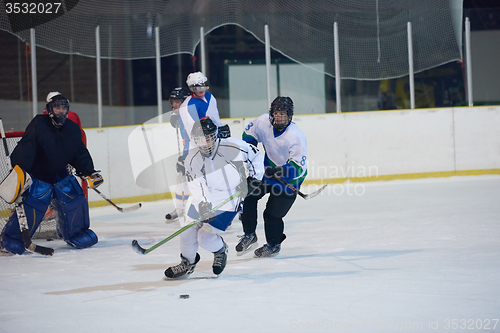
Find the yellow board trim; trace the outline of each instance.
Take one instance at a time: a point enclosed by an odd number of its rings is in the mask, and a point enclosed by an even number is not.
[[[392,180],[420,179],[429,178],[437,178],[459,176],[495,175],[500,175],[500,169],[484,169],[482,170],[469,170],[449,171],[435,172],[419,173],[403,174],[383,175],[366,177],[338,178],[323,179],[305,180],[303,185],[320,185],[328,182],[332,184],[345,183],[346,181],[355,182],[385,181]],[[122,204],[164,200],[173,198],[175,194],[168,192],[164,193],[112,199],[115,204]],[[89,207],[100,207],[108,205],[110,204],[105,201],[93,201],[89,203]]]

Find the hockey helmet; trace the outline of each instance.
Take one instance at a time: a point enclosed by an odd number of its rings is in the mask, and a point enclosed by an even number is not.
[[[273,127],[278,131],[282,131],[289,125],[292,120],[293,115],[294,111],[294,107],[292,99],[289,97],[285,97],[277,96],[271,104],[269,112],[270,121]],[[278,111],[286,111],[286,117],[278,116],[274,113]]]
[[[46,107],[47,113],[52,119],[52,121],[55,127],[60,128],[64,123],[67,118],[69,111],[69,100],[62,95],[61,93],[57,92],[51,92],[47,95],[46,102],[47,102]],[[60,109],[58,108],[62,106],[63,107],[63,111],[57,110],[55,112],[54,108]]]
[[[170,101],[174,100],[178,100],[183,101],[188,97],[189,97],[190,93],[185,89],[181,87],[178,87],[173,90],[172,91],[170,95]]]
[[[192,92],[205,91],[209,89],[208,80],[206,76],[201,72],[195,72],[188,75],[187,80],[186,82],[189,88]]]
[[[195,122],[192,129],[191,134],[193,140],[196,144],[200,150],[201,154],[206,157],[210,156],[213,152],[217,139],[217,134],[218,128],[209,117],[205,117]]]

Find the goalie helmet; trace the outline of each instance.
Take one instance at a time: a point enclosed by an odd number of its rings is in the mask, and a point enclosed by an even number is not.
[[[206,76],[201,72],[195,72],[188,75],[187,80],[186,82],[189,88],[192,92],[205,91],[209,89],[208,80]]]
[[[205,157],[209,157],[213,152],[216,144],[217,138],[217,134],[218,128],[209,117],[205,117],[195,122],[192,129],[191,134],[193,140],[196,144],[200,150],[201,154]]]
[[[54,126],[58,128],[62,127],[64,123],[67,118],[69,111],[69,101],[61,93],[57,92],[52,92],[47,95],[46,102],[47,102],[46,106],[47,114],[52,118],[52,122]]]
[[[269,111],[269,115],[270,121],[273,127],[278,131],[282,131],[289,125],[292,120],[293,115],[294,111],[294,107],[292,99],[289,97],[285,97],[277,96],[271,104],[270,110]],[[277,114],[277,111],[285,111],[287,115],[281,115]]]
[[[176,100],[183,101],[190,95],[188,91],[185,89],[181,87],[178,87],[173,90],[170,95],[170,101]]]

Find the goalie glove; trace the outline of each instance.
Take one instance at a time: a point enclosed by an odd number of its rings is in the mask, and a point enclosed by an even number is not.
[[[17,165],[10,171],[10,172],[6,178],[0,183],[0,195],[7,203],[11,204],[19,200],[22,194],[31,186],[32,182],[30,175],[23,170]]]
[[[198,210],[201,220],[203,223],[207,223],[214,220],[215,218],[215,213],[212,209],[212,204],[209,202],[205,202],[203,201],[199,203]]]
[[[94,189],[101,185],[103,183],[103,179],[101,175],[100,176],[99,171],[95,171],[89,176],[87,176],[81,177],[87,181],[88,185],[89,188]]]

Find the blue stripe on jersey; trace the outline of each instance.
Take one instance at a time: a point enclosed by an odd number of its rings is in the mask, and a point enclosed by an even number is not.
[[[210,102],[212,95],[206,91],[205,96],[206,102],[202,99],[201,99],[194,97],[191,98],[188,103],[188,111],[192,119],[196,120],[201,119],[207,116],[207,113]]]

